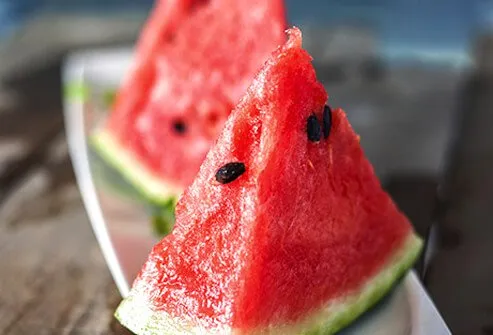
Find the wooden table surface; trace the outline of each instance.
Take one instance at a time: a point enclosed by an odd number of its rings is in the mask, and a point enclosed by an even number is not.
[[[59,95],[53,93],[59,91],[59,67],[53,67],[13,82],[13,91],[0,89],[0,334],[130,334],[111,316],[120,298],[91,229],[76,186],[65,142]]]
[[[0,334],[130,334],[117,323],[112,314],[120,299],[93,234],[76,186],[64,138],[60,100],[59,65],[32,74],[29,78],[15,80],[7,87],[13,89],[13,95],[0,89]],[[489,260],[493,252],[493,226],[490,221],[493,216],[491,203],[480,199],[493,199],[493,150],[477,153],[472,158],[470,148],[493,143],[493,110],[493,102],[488,90],[493,88],[491,77],[486,84],[473,81],[471,85],[477,100],[483,99],[481,105],[469,113],[469,128],[463,130],[471,141],[466,141],[459,151],[457,167],[449,177],[455,187],[471,186],[460,190],[448,201],[455,204],[453,211],[445,210],[441,217],[450,217],[440,221],[446,237],[441,245],[437,259],[432,265],[427,282],[432,296],[455,334],[493,335],[493,266]],[[480,134],[470,129],[483,129],[479,143],[470,142]],[[408,204],[424,197],[420,195],[408,199]],[[397,198],[404,193],[394,189]],[[478,181],[470,176],[482,177]],[[407,184],[406,190],[414,189]]]

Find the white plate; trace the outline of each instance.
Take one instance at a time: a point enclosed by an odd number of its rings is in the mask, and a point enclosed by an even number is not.
[[[66,96],[65,105],[66,128],[71,155],[79,187],[94,231],[110,270],[122,296],[126,296],[133,279],[143,263],[153,244],[157,242],[151,231],[144,207],[101,186],[101,182],[95,182],[95,177],[112,178],[90,154],[87,145],[87,136],[104,116],[105,110],[97,100],[102,91],[113,89],[120,81],[131,61],[131,49],[107,49],[90,51],[74,54],[68,58],[64,70],[64,83],[66,87],[84,87],[92,92],[88,99],[77,96]],[[411,272],[395,290],[383,301],[348,329],[344,330],[342,334],[389,335],[444,335],[451,334],[414,272]]]

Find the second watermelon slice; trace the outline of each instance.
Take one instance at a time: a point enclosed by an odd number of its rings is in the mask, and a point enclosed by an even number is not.
[[[285,40],[285,14],[282,0],[160,0],[143,30],[136,52],[134,65],[116,97],[113,109],[105,126],[93,137],[92,143],[101,157],[116,168],[125,179],[138,190],[144,198],[155,204],[164,204],[164,209],[172,211],[174,202],[185,186],[191,183],[211,145],[215,140],[231,110],[271,52]]]
[[[412,265],[420,252],[422,243],[405,216],[398,209],[382,188],[360,146],[359,139],[351,127],[343,111],[326,106],[327,95],[321,83],[317,81],[310,57],[301,47],[301,32],[292,28],[288,43],[277,50],[268,61],[228,120],[216,145],[211,149],[194,182],[184,193],[177,206],[177,222],[172,233],[155,246],[129,294],[117,309],[116,316],[122,323],[137,334],[333,334],[348,325],[383,297]]]

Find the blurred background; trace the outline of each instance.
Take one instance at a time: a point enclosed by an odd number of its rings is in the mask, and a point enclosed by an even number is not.
[[[493,335],[493,140],[493,0],[286,0],[289,22],[301,27],[304,34],[304,45],[313,56],[319,77],[326,87],[333,105],[343,107],[361,137],[363,146],[384,185],[404,212],[410,217],[419,233],[430,241],[425,259],[417,266],[425,285],[454,334]],[[24,334],[38,328],[38,334],[58,333],[60,329],[79,334],[126,333],[113,320],[111,313],[119,298],[91,231],[75,182],[65,140],[62,107],[62,69],[66,55],[92,48],[122,48],[130,50],[153,4],[151,0],[0,0],[0,334]]]

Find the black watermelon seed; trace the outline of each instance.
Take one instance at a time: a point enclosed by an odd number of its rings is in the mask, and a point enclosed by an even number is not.
[[[329,135],[331,130],[332,120],[332,112],[331,108],[327,105],[324,106],[323,117],[323,130],[324,138],[328,138]]]
[[[178,133],[179,134],[183,134],[186,132],[187,128],[186,124],[181,120],[177,120],[173,122],[173,127],[174,131]]]
[[[231,182],[235,180],[245,172],[245,167],[244,163],[238,162],[232,162],[226,164],[217,170],[215,177],[218,182],[222,184],[226,184]]]
[[[312,142],[316,142],[320,141],[321,137],[321,127],[319,122],[315,115],[316,114],[312,114],[308,117],[307,122],[307,129],[308,139]]]

